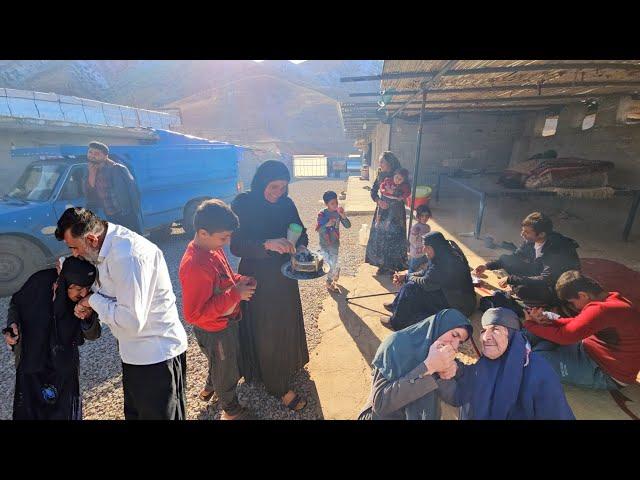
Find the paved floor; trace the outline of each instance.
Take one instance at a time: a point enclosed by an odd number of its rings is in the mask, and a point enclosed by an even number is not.
[[[375,277],[375,267],[362,264],[354,277],[342,277],[340,282],[343,288],[342,296],[334,294],[324,300],[323,310],[318,319],[318,326],[322,336],[319,344],[312,354],[308,369],[311,381],[315,383],[323,419],[355,419],[368,398],[370,388],[370,365],[379,343],[391,332],[380,324],[379,319],[386,314],[382,303],[391,300],[391,295],[378,296],[355,300],[347,304],[345,297],[375,294],[396,291],[388,277]],[[432,229],[441,231],[446,237],[457,241],[473,267],[507,251],[487,249],[481,240],[477,240],[464,235],[465,227],[471,224],[475,211],[458,198],[434,207],[434,219],[430,222]],[[616,403],[608,392],[596,392],[574,387],[565,387],[567,398],[578,419],[631,419]],[[519,216],[513,213],[508,221],[503,218],[487,220],[487,224],[497,240],[517,241]],[[622,392],[630,401],[626,403],[628,409],[640,417],[640,384],[626,387]],[[348,182],[347,205],[350,197],[358,197],[350,203],[354,209],[365,203],[360,181],[353,177]],[[468,343],[460,356],[462,362],[469,363],[475,361],[476,356]],[[585,243],[589,250],[609,251],[598,239],[589,238]],[[480,324],[480,313],[476,312],[471,319],[474,326],[474,339],[479,346]],[[489,286],[497,287],[497,276],[492,272],[487,272]],[[630,253],[628,245],[624,245],[624,252],[611,252],[614,257]],[[454,418],[456,413],[447,408],[444,418]],[[478,291],[479,296],[490,293]]]

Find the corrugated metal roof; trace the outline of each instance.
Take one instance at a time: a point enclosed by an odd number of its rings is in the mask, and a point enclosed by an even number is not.
[[[432,112],[492,111],[534,110],[593,100],[611,95],[640,93],[640,60],[456,60],[429,89],[427,96],[426,110]],[[369,123],[378,124],[385,113],[390,116],[403,106],[402,115],[414,116],[419,114],[422,99],[420,93],[421,86],[436,75],[450,61],[446,60],[386,60],[380,78],[370,82],[372,96],[363,96],[359,92],[360,99],[340,104],[346,135],[357,139],[372,130]],[[390,102],[382,109],[376,104],[381,90],[396,90]],[[412,102],[407,106],[403,105],[413,97]],[[368,128],[361,129],[364,122]]]

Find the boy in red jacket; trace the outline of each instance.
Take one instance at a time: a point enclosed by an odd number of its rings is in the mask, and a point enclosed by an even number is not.
[[[188,245],[178,270],[182,289],[184,318],[193,328],[199,347],[208,359],[209,371],[206,386],[199,396],[204,400],[208,400],[217,392],[223,412],[221,419],[228,420],[247,418],[249,412],[240,406],[235,389],[241,376],[239,369],[240,350],[239,341],[239,322],[241,318],[240,302],[250,300],[256,289],[256,280],[236,274],[230,266],[223,249],[230,241],[232,233],[239,227],[238,219],[229,206],[220,200],[205,200],[197,209],[194,218],[195,237]]]
[[[635,382],[640,368],[640,311],[617,292],[607,292],[594,280],[576,271],[568,271],[561,275],[556,284],[556,291],[560,299],[569,303],[579,312],[574,318],[563,318],[541,309],[531,309],[525,313],[526,321],[524,325],[528,331],[534,351],[538,351],[548,360],[559,375],[562,382],[595,389],[616,389]]]

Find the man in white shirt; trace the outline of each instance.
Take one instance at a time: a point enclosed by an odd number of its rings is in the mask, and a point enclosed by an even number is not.
[[[89,210],[82,208],[68,208],[57,222],[56,239],[65,241],[73,256],[84,258],[97,266],[98,276],[93,292],[76,305],[76,316],[83,318],[95,311],[109,328],[118,341],[123,370],[124,409],[125,419],[185,419],[186,361],[187,336],[179,317],[168,270],[162,251],[147,239],[124,227],[104,221]]]

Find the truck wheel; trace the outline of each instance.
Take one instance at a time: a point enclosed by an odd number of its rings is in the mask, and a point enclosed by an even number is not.
[[[10,296],[21,288],[31,275],[46,266],[46,257],[42,250],[32,242],[26,239],[19,237],[6,235],[8,236],[0,236],[0,297]]]
[[[193,225],[193,221],[195,214],[197,208],[204,199],[199,200],[190,202],[185,208],[182,223],[183,228],[188,237],[193,237],[195,234],[195,230]]]

